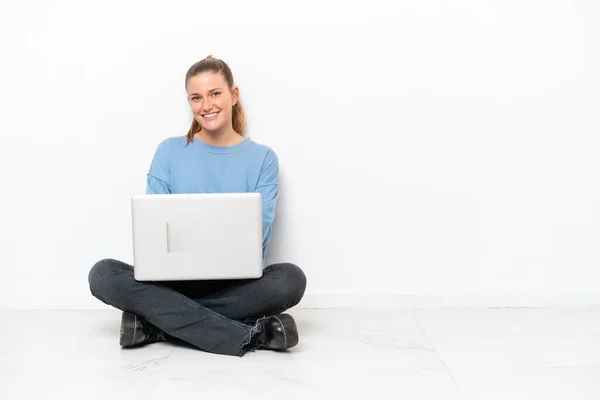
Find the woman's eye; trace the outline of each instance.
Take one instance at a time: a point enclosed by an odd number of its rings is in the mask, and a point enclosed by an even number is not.
[[[196,96],[192,97],[192,100],[194,101],[200,99]]]
[[[212,95],[213,93],[213,97],[215,97],[219,95],[221,93],[219,92],[213,92]]]

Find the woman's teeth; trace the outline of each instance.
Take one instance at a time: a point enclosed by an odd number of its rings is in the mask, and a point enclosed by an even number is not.
[[[216,113],[213,113],[209,114],[205,114],[204,117],[206,119],[210,119],[216,116],[218,114]]]

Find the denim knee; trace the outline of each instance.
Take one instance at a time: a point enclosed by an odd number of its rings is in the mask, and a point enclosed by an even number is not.
[[[94,264],[88,275],[88,281],[91,293],[96,297],[103,297],[109,286],[114,284],[114,276],[127,267],[125,263],[112,259],[103,259]]]
[[[300,302],[305,292],[307,283],[307,279],[303,271],[297,266],[291,263],[283,263],[272,265],[277,269],[276,280],[276,286],[278,294],[288,302],[287,306],[290,307],[295,305]]]

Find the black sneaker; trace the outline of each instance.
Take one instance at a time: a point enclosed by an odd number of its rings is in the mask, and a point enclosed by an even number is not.
[[[287,314],[276,314],[261,320],[261,329],[252,339],[248,348],[255,349],[284,350],[296,346],[299,340],[297,326],[292,316]]]
[[[164,333],[156,327],[145,320],[144,318],[129,312],[123,312],[122,316],[120,332],[120,345],[124,347],[130,347],[139,346],[145,344],[166,341]]]

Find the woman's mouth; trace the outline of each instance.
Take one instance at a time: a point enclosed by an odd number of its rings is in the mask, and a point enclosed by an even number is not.
[[[215,119],[218,113],[219,112],[213,112],[215,113],[205,114],[201,117],[204,117],[202,118],[208,121]]]

